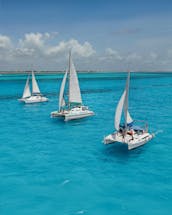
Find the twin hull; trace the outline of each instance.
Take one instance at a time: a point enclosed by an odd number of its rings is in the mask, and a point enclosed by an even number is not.
[[[31,96],[31,97],[20,99],[19,100],[19,101],[24,102],[27,104],[36,103],[43,102],[47,102],[48,100],[48,98],[41,96]]]
[[[128,145],[128,149],[130,150],[138,147],[145,144],[149,141],[154,137],[154,135],[146,132],[147,133],[139,134],[134,134],[133,137],[131,135],[127,135],[124,137],[118,132],[111,134],[105,137],[104,140],[104,144],[108,144],[120,142],[121,143],[127,144]]]
[[[88,110],[72,109],[72,110],[61,112],[55,111],[51,113],[51,117],[54,118],[60,117],[64,117],[64,120],[67,121],[77,119],[88,117],[94,115],[94,112],[89,110]]]
[[[85,114],[84,112],[77,114],[70,114],[70,113],[65,115],[65,121],[69,121],[70,120],[83,118],[88,117],[93,115],[95,114],[91,111],[87,111]]]

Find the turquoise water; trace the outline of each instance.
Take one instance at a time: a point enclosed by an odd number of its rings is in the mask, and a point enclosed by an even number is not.
[[[57,94],[63,75],[36,75],[41,91],[50,99],[49,103],[29,105],[20,104],[17,100],[22,94],[26,79],[26,75],[0,75],[0,82],[0,164],[0,215],[12,214],[71,215],[79,214],[98,215],[124,215],[145,215],[149,214],[164,215],[169,214],[172,210],[172,134],[172,73],[131,73],[130,98],[130,110],[132,117],[136,119],[147,120],[151,131],[156,133],[156,137],[144,146],[129,152],[124,145],[119,144],[106,146],[102,144],[103,136],[113,131],[113,121],[115,108],[124,88],[126,73],[96,73],[94,74],[79,74],[80,82],[84,103],[97,113],[94,117],[76,121],[66,122],[50,119],[49,113],[57,109]]]

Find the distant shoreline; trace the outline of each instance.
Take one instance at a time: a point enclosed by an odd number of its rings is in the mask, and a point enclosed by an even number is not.
[[[83,73],[90,73],[88,74],[94,73],[92,74],[97,73],[124,73],[127,71],[78,71],[76,72]],[[32,71],[0,71],[0,74],[27,74],[31,72]],[[35,71],[36,74],[62,74],[66,71]],[[136,73],[172,73],[172,71],[133,71]]]
[[[31,71],[0,71],[0,74],[26,74],[31,73]],[[65,72],[63,71],[35,71],[35,70],[33,71],[37,74],[60,74]]]

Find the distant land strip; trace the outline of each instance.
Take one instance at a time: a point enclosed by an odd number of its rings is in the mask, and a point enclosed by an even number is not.
[[[76,72],[83,73],[126,73],[126,71],[97,71],[89,70],[87,71],[78,71]],[[27,70],[29,71],[0,71],[0,74],[27,74],[31,72],[31,70]],[[40,74],[61,74],[65,72],[66,71],[38,71],[34,70],[35,73]],[[172,71],[132,71],[131,69],[131,72],[138,73],[172,73]]]

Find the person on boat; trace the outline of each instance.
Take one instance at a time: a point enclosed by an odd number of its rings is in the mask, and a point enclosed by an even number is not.
[[[133,141],[134,139],[133,134],[134,136],[134,131],[131,127],[131,129],[127,131],[127,134],[131,135],[132,139]]]
[[[119,132],[122,136],[124,139],[125,135],[125,126],[124,125],[120,125]]]

